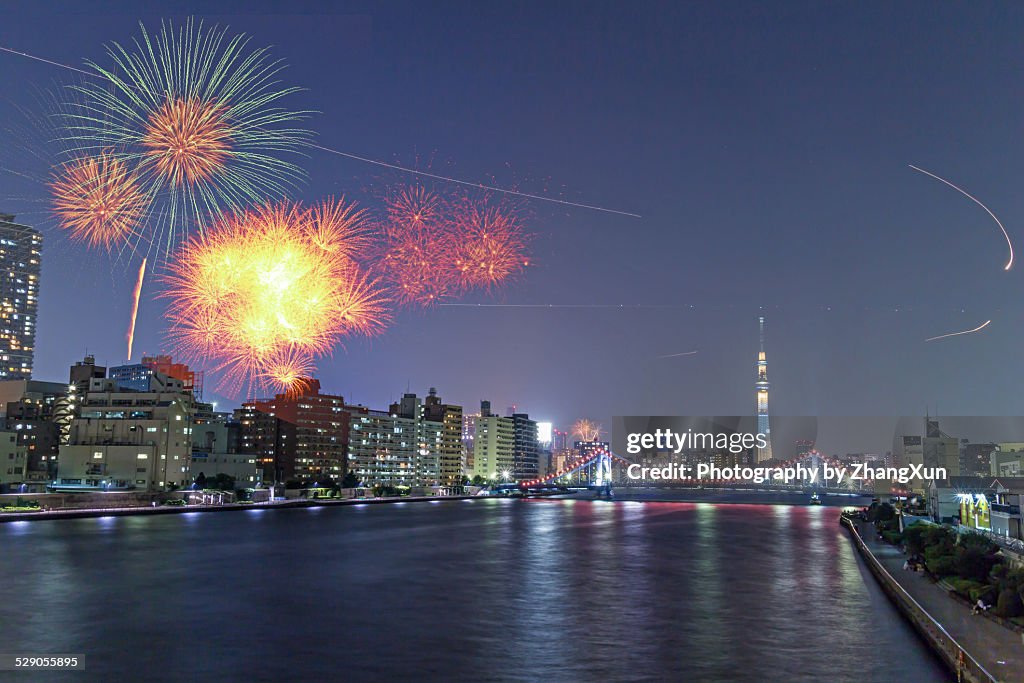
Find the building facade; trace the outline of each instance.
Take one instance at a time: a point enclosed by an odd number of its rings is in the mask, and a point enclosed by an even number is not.
[[[248,452],[259,454],[262,465],[270,465],[276,474],[275,480],[323,483],[332,481],[340,483],[346,472],[346,460],[349,436],[350,416],[342,396],[321,393],[319,380],[307,379],[303,392],[295,394],[278,394],[272,399],[264,399],[246,403],[236,415],[242,425],[242,439]]]
[[[537,479],[539,475],[539,447],[537,422],[530,419],[527,413],[513,413],[511,417],[513,424],[514,438],[512,475],[515,480],[520,481]]]
[[[30,378],[32,374],[38,303],[42,242],[42,235],[33,228],[15,223],[15,216],[8,214],[0,214],[0,379]]]
[[[515,445],[515,426],[514,419],[510,417],[503,417],[492,414],[489,401],[482,401],[480,415],[473,416],[472,432],[473,466],[472,473],[474,477],[478,476],[486,480],[511,481],[513,477]]]
[[[436,389],[431,387],[424,402],[424,420],[441,424],[441,441],[439,447],[439,485],[450,487],[461,486],[464,482],[466,470],[466,456],[463,438],[463,425],[464,419],[462,406],[443,403],[437,394]]]
[[[69,441],[59,447],[57,476],[51,487],[57,490],[116,490],[137,489],[153,491],[187,487],[190,483],[191,435],[195,401],[190,391],[184,389],[181,381],[154,374],[146,391],[125,391],[112,379],[92,379],[88,390],[80,400],[77,415],[71,420]]]

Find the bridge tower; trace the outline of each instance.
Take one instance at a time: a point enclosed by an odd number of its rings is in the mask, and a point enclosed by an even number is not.
[[[592,467],[592,480],[593,484],[599,487],[611,486],[612,478],[611,464],[612,464],[610,452],[605,448],[603,451],[599,452]]]

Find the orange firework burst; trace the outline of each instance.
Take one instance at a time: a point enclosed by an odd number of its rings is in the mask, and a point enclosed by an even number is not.
[[[310,387],[310,379],[316,369],[311,356],[289,350],[276,355],[268,360],[266,367],[262,372],[261,379],[265,385],[283,389],[287,396],[297,396]]]
[[[102,246],[108,248],[123,243],[136,232],[136,227],[149,207],[150,199],[141,186],[136,175],[129,172],[124,163],[106,154],[95,157],[80,158],[63,165],[50,184],[53,197],[53,207],[61,226],[70,231],[73,239],[84,241],[91,246]]]
[[[465,288],[479,287],[488,289],[521,272],[529,263],[526,254],[526,239],[515,212],[506,206],[486,203],[465,202],[458,213],[454,229],[454,260],[459,285]]]
[[[238,390],[246,385],[289,389],[312,369],[312,358],[329,352],[343,337],[353,334],[371,335],[381,331],[389,320],[386,302],[374,283],[349,257],[351,250],[344,242],[345,233],[327,235],[336,250],[323,249],[323,238],[330,229],[321,212],[307,210],[295,204],[282,203],[227,217],[200,236],[194,237],[181,249],[169,275],[167,296],[172,299],[168,314],[180,350],[201,359],[214,359],[224,376],[221,386]],[[348,215],[341,201],[328,215]]]
[[[356,209],[354,204],[345,202],[344,197],[337,201],[332,197],[312,207],[310,211],[310,239],[315,246],[336,256],[355,261],[371,246],[370,232],[366,210]]]
[[[230,153],[230,128],[224,116],[225,108],[214,103],[204,102],[194,97],[185,99],[173,97],[168,99],[152,113],[141,139],[141,146],[145,149],[144,156],[155,165],[156,171],[174,186],[179,187],[186,183],[193,184],[200,181],[208,181],[222,168]]]

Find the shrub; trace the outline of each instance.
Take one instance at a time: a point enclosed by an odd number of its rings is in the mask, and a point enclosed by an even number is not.
[[[948,576],[956,574],[955,560],[952,556],[944,555],[939,555],[931,558],[927,558],[925,563],[928,571],[937,576]]]
[[[893,545],[898,545],[901,543],[903,536],[899,531],[883,531],[883,538],[889,543]]]
[[[1020,617],[1024,612],[1024,606],[1018,593],[1008,589],[1006,589],[999,592],[998,598],[995,609],[995,612],[998,616],[1006,618]]]

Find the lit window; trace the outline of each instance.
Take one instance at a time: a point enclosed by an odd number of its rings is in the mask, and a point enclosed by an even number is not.
[[[137,459],[142,460],[148,459],[148,455],[144,453],[140,453],[137,455]]]

